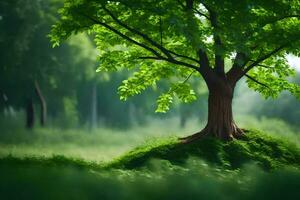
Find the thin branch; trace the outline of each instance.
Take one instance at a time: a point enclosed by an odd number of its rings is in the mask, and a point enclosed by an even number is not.
[[[197,15],[203,16],[209,20],[209,16],[197,9],[193,8],[192,11],[193,9],[194,13],[199,14]],[[186,6],[179,0],[177,0],[177,3],[181,6],[183,10],[186,10]]]
[[[193,11],[197,14],[201,16],[203,16],[207,19],[210,20],[210,17],[197,9],[193,9]]]
[[[300,15],[285,15],[287,16],[282,16],[272,20],[273,21],[267,22],[264,24],[263,25],[260,29],[261,29],[270,24],[273,24],[280,21],[290,18],[300,18]]]
[[[245,74],[245,76],[256,83],[265,87],[271,90],[272,92],[272,89],[267,85],[263,83],[262,83],[254,78],[247,74]]]
[[[198,67],[194,65],[180,61],[176,60],[173,57],[172,59],[164,57],[160,56],[162,57],[145,56],[137,57],[140,59],[144,59],[157,60],[161,60],[169,62],[177,65],[181,65],[191,69],[193,69],[197,71],[201,71],[202,70]]]
[[[96,24],[100,25],[110,30],[116,34],[120,36],[126,40],[149,51],[155,55],[157,57],[148,57],[148,59],[152,59],[161,60],[167,61],[174,64],[183,66],[196,70],[200,72],[201,70],[199,67],[185,62],[176,60],[172,56],[167,58],[162,56],[156,51],[152,48],[142,43],[138,42],[135,40],[129,37],[112,27],[107,24],[100,21],[90,16],[83,13],[78,13],[87,18]],[[184,56],[177,54],[180,57],[187,57],[185,56]],[[174,54],[176,53],[171,52]],[[195,60],[194,58],[193,60]],[[199,62],[198,60],[197,62]]]
[[[175,56],[182,58],[184,58],[195,62],[200,63],[200,61],[194,58],[179,54],[170,50],[168,51]]]
[[[154,60],[162,60],[162,58],[161,57],[147,56],[141,56],[139,57],[138,58],[138,59],[142,59],[147,60],[145,59]]]
[[[192,72],[191,72],[189,76],[183,81],[182,82],[181,84],[184,84],[188,81],[195,71],[194,71]],[[178,84],[172,91],[175,92],[178,88]],[[171,92],[171,90],[168,91]]]
[[[270,24],[273,24],[279,21],[289,18],[300,18],[300,15],[289,15],[285,16],[282,16],[272,20],[268,22],[266,22],[259,27],[258,27],[255,29],[245,34],[245,38],[248,38],[249,37],[257,31],[259,30],[263,30],[264,27]],[[258,45],[258,44],[254,46],[250,49],[254,49],[258,47],[260,45]]]
[[[245,74],[254,67],[257,66],[257,65],[270,57],[275,54],[282,50],[287,44],[287,43],[283,45],[281,45],[281,46],[277,48],[265,55],[259,58],[250,65],[249,66],[245,68],[244,73]]]
[[[182,83],[183,84],[185,84],[190,78],[194,73],[196,71],[192,71],[189,75]]]
[[[266,65],[258,64],[256,65],[262,67],[271,69],[274,68]],[[254,60],[250,60],[252,62],[256,62]]]
[[[146,34],[142,33],[139,31],[131,27],[130,27],[122,22],[115,16],[114,16],[112,12],[108,10],[104,5],[103,8],[111,17],[115,22],[124,28],[141,37],[145,40],[149,42],[149,43],[163,52],[168,58],[172,58],[172,54],[179,57],[183,58],[199,63],[199,61],[193,58],[183,55],[179,54],[165,48],[161,45],[157,43],[148,36]],[[162,35],[160,36],[162,37]],[[161,39],[162,42],[162,38]]]
[[[161,60],[164,60],[174,64],[185,66],[192,69],[199,71],[199,72],[203,70],[197,66],[191,64],[176,60],[173,58],[173,59],[162,57]]]
[[[135,40],[129,37],[112,27],[90,16],[83,13],[78,13],[87,18],[96,24],[100,25],[110,30],[116,34],[129,41],[135,44],[136,45],[141,47],[149,51],[158,57],[161,57],[161,55],[155,50],[142,43],[138,42]]]
[[[167,57],[171,58],[170,52],[159,44],[157,43],[148,36],[145,34],[139,31],[138,30],[131,27],[121,21],[109,10],[103,5],[102,7],[111,17],[115,22],[124,28],[137,35],[138,35],[155,47],[157,48],[164,53]]]

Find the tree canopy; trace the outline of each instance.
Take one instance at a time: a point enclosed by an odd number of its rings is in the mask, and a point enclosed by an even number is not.
[[[120,99],[125,99],[157,84],[159,80],[165,79],[170,80],[170,88],[157,99],[158,105],[157,111],[162,112],[168,110],[174,95],[184,102],[189,102],[196,99],[195,92],[187,81],[192,76],[201,76],[207,81],[207,77],[217,75],[225,79],[234,86],[243,75],[247,77],[248,86],[268,97],[277,97],[281,91],[288,90],[293,94],[300,97],[300,89],[298,85],[288,82],[287,78],[294,74],[294,70],[287,64],[286,54],[300,55],[300,3],[296,0],[259,1],[239,0],[212,1],[200,0],[115,0],[110,1],[102,0],[66,0],[64,6],[60,11],[61,19],[53,27],[50,35],[53,46],[59,45],[61,41],[66,39],[73,34],[86,31],[95,34],[95,41],[99,51],[100,71],[117,70],[121,68],[137,69],[129,79],[125,80],[119,88]]]

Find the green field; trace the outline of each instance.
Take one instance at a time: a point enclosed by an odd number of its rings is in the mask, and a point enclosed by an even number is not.
[[[208,140],[181,148],[176,138],[180,133],[192,131],[198,121],[191,121],[187,129],[183,130],[174,125],[173,130],[160,129],[160,123],[176,123],[176,119],[171,119],[163,122],[159,121],[154,121],[146,127],[136,127],[125,131],[103,128],[91,131],[84,130],[36,129],[32,132],[15,130],[12,128],[1,135],[0,154],[1,152],[0,167],[1,180],[0,192],[4,199],[159,199],[199,199],[246,199],[292,199],[299,196],[300,176],[300,154],[297,135],[292,128],[282,122],[281,130],[291,130],[283,134],[276,133],[277,129],[272,128],[266,124],[274,122],[266,119],[259,122],[248,117],[247,121],[248,125],[254,124],[262,129],[268,129],[268,134],[255,131],[248,132],[249,143],[247,137],[243,140],[224,143],[214,139]],[[175,134],[164,134],[169,131]]]

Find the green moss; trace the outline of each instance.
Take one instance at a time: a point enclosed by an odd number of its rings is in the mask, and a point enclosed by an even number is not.
[[[150,159],[160,159],[167,160],[173,164],[178,165],[183,165],[189,157],[196,157],[223,168],[234,169],[239,168],[243,165],[250,162],[255,163],[267,170],[274,169],[288,165],[297,167],[300,167],[300,150],[296,145],[283,139],[272,137],[255,130],[251,130],[241,139],[228,142],[224,142],[214,138],[208,138],[188,144],[180,144],[176,138],[158,140],[148,143],[129,152],[121,157],[114,160],[105,166],[105,168],[122,168],[131,169],[145,166]]]

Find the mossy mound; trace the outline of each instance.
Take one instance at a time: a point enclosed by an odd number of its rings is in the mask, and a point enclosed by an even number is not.
[[[176,165],[184,165],[188,158],[195,157],[222,168],[231,169],[237,169],[248,163],[255,163],[267,170],[288,166],[300,167],[300,149],[294,144],[283,139],[272,137],[255,130],[251,130],[241,139],[228,142],[224,142],[214,138],[207,138],[188,144],[183,144],[179,142],[177,138],[172,138],[150,142],[143,146],[138,147],[119,158],[106,165],[105,168],[117,168],[132,169],[146,166],[148,161],[152,159],[161,159],[166,160]]]
[[[59,166],[69,166],[74,168],[98,170],[117,168],[124,169],[135,169],[147,167],[147,163],[153,159],[165,160],[174,165],[184,166],[189,158],[193,157],[204,161],[213,166],[225,169],[234,169],[241,168],[244,164],[251,163],[255,163],[264,169],[269,170],[289,166],[300,168],[300,148],[295,144],[284,139],[272,137],[255,130],[251,130],[241,139],[228,142],[221,141],[215,138],[206,138],[192,143],[186,144],[180,143],[176,137],[164,139],[153,140],[142,146],[136,148],[122,156],[108,163],[102,163],[88,162],[80,159],[68,158],[61,155],[57,155],[50,157],[27,157],[23,158],[11,156],[0,158],[0,165],[27,166],[56,167]]]

